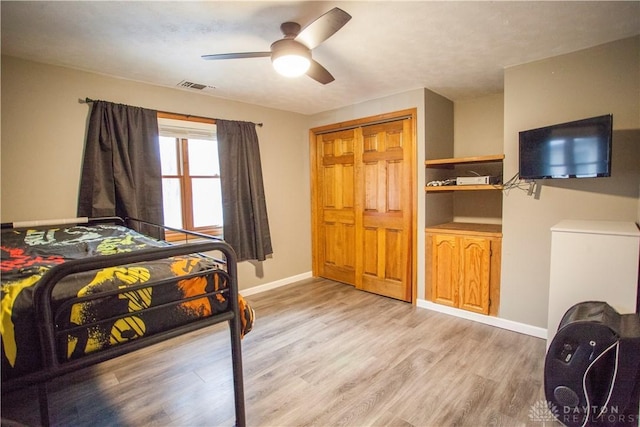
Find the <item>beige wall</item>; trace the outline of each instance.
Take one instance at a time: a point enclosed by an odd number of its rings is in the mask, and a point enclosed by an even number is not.
[[[503,93],[482,97],[454,103],[454,157],[463,157],[499,154],[503,153],[504,107],[504,97]],[[454,220],[460,222],[501,223],[502,211],[502,194],[498,191],[486,191],[472,192],[457,192],[452,195],[453,201]],[[487,165],[474,165],[466,168],[482,175],[489,175],[494,176],[500,173],[500,164],[491,164]]]
[[[87,120],[90,106],[78,101],[86,97],[166,111],[220,118],[264,123],[264,127],[257,129],[260,142],[267,204],[274,251],[273,257],[262,263],[240,263],[240,289],[305,273],[311,271],[310,236],[310,203],[308,153],[308,118],[302,115],[235,102],[178,89],[165,88],[2,56],[1,129],[1,217],[2,221],[75,217],[82,157]]]
[[[526,192],[513,190],[503,198],[503,255],[500,317],[540,327],[558,327],[547,323],[548,289],[549,284],[551,227],[563,219],[582,219],[636,221],[638,216],[640,174],[640,37],[634,37],[573,53],[510,68],[505,71],[504,104],[504,130],[505,176],[510,177],[518,171],[518,132],[526,129],[604,114],[613,113],[614,122],[612,176],[608,178],[557,180],[543,181],[536,196],[527,196]]]
[[[454,157],[480,156],[491,154],[499,154],[503,152],[504,111],[504,94],[500,93],[483,97],[462,101],[455,102],[454,107]]]
[[[425,120],[426,124],[425,137],[425,159],[453,158],[454,142],[454,103],[448,99],[427,91],[428,96],[425,100]],[[423,186],[417,191],[425,197],[425,227],[452,221],[454,217],[453,195],[447,192],[426,194]],[[422,170],[426,178],[426,182],[445,179],[442,170],[430,168],[425,168],[424,163],[420,162],[419,170]],[[419,259],[420,268],[424,268],[425,255]],[[419,231],[419,238],[424,236],[423,227]],[[419,284],[423,288],[424,281]],[[444,175],[450,175],[446,171]]]

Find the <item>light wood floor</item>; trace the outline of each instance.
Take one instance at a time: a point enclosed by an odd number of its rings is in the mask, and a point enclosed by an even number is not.
[[[258,313],[254,330],[243,339],[247,424],[253,426],[495,426],[542,425],[529,419],[530,408],[543,397],[542,387],[545,344],[543,340],[414,307],[409,304],[355,290],[350,286],[321,279],[310,279],[247,298]],[[230,353],[227,325],[220,324],[54,380],[48,387],[53,425],[69,426],[232,426],[234,421]],[[39,424],[35,389],[28,389],[2,397],[2,415],[28,425]]]

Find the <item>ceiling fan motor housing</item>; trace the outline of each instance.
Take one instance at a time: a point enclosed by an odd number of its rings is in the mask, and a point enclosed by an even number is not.
[[[283,22],[280,27],[281,31],[285,37],[286,38],[290,38],[292,39],[296,37],[299,33],[301,29],[301,25],[295,22]]]

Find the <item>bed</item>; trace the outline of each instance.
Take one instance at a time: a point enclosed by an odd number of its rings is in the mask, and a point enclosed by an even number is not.
[[[49,419],[46,384],[51,379],[185,333],[221,322],[229,322],[235,405],[236,425],[245,425],[241,346],[241,339],[253,326],[254,312],[238,293],[235,252],[224,240],[185,231],[188,241],[173,245],[133,230],[159,226],[132,219],[101,218],[66,221],[62,224],[2,224],[2,258],[1,262],[2,312],[0,324],[2,340],[2,393],[37,384],[39,389],[40,415],[43,425],[48,425]]]

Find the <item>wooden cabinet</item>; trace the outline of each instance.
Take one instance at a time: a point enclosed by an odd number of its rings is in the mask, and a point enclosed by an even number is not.
[[[482,314],[497,315],[499,305],[501,248],[502,232],[499,224],[502,209],[501,184],[479,185],[427,185],[426,220],[426,248],[425,297],[429,301]],[[455,182],[455,178],[466,176],[483,176],[502,177],[503,154],[480,156],[425,160],[428,183]],[[485,220],[491,224],[476,223]],[[456,222],[460,218],[465,222]]]
[[[502,233],[500,225],[463,223],[449,223],[426,228],[426,297],[433,302],[482,314],[497,315],[499,300],[501,248]]]

